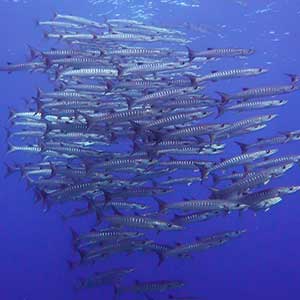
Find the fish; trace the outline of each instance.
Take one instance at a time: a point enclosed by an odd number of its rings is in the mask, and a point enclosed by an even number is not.
[[[151,291],[157,291],[161,292],[176,288],[179,288],[184,286],[184,282],[182,281],[175,281],[165,280],[146,282],[141,282],[137,280],[136,280],[134,285],[129,287],[120,287],[115,289],[115,294],[119,295],[124,293],[125,292],[130,291],[134,291],[137,293],[143,293]]]
[[[271,177],[276,177],[280,176],[294,166],[292,162],[287,164],[283,164],[276,166],[272,168],[266,169],[260,172],[256,172],[250,173],[229,187],[224,189],[219,190],[211,187],[212,194],[211,198],[231,198],[234,194],[238,194],[253,187],[257,187],[257,186],[266,184],[273,178]]]
[[[185,211],[216,211],[216,210],[220,211],[243,210],[247,208],[247,205],[245,205],[241,203],[236,203],[235,201],[231,202],[230,199],[226,200],[219,199],[207,200],[188,200],[181,202],[166,203],[160,199],[156,198],[155,200],[157,201],[159,208],[159,212],[163,212],[170,209],[179,209]]]
[[[221,245],[225,243],[230,241],[232,239],[240,236],[245,231],[237,231],[235,232],[228,232],[217,234],[212,236],[204,237],[196,237],[196,242],[186,244],[182,244],[178,243],[176,247],[166,252],[165,255],[164,259],[167,257],[173,256],[182,257],[188,257],[191,253],[195,251],[199,252],[200,251],[204,251],[212,247],[220,246]]]
[[[208,169],[203,171],[203,178],[205,178],[211,173],[221,169],[222,170],[235,166],[240,165],[244,165],[246,170],[251,168],[251,167],[247,165],[258,159],[263,158],[267,158],[272,155],[276,153],[279,149],[270,149],[268,150],[263,150],[239,155],[228,159],[224,159],[219,163],[215,164],[215,165]]]
[[[163,231],[174,231],[183,230],[183,227],[162,220],[146,217],[135,215],[137,216],[127,216],[120,213],[115,210],[116,214],[115,216],[105,216],[103,217],[102,215],[98,216],[98,220],[100,223],[103,219],[104,220],[115,226],[120,226],[136,228],[150,229],[158,231],[158,232]],[[98,209],[98,213],[100,213]]]
[[[247,56],[251,55],[255,53],[254,49],[234,48],[209,48],[205,51],[196,52],[190,48],[188,47],[187,46],[189,60],[192,61],[196,58],[199,57],[204,57],[208,59],[213,59],[223,57],[234,57],[238,56],[240,57]]]
[[[187,224],[194,223],[202,222],[221,215],[222,213],[222,211],[220,210],[216,210],[214,211],[200,212],[184,215],[175,214],[173,220],[171,221],[175,224],[183,226]]]
[[[243,91],[232,95],[229,95],[225,93],[221,92],[217,92],[221,97],[224,104],[228,103],[230,100],[239,99],[246,100],[256,98],[263,98],[261,97],[280,95],[290,93],[298,90],[299,88],[298,86],[290,85],[283,85],[281,86],[272,86],[253,88],[244,88]]]
[[[199,77],[191,78],[197,84],[204,81],[216,81],[220,80],[236,78],[261,75],[268,72],[268,70],[264,68],[250,68],[246,69],[234,69],[226,71],[212,71],[212,73]]]
[[[268,138],[258,138],[256,142],[250,144],[246,144],[241,142],[236,142],[236,143],[240,148],[242,152],[243,153],[247,152],[250,148],[258,148],[266,146],[276,145],[288,143],[294,141],[296,141],[300,139],[300,135],[298,135],[297,131],[296,133],[292,132],[285,132],[281,134],[280,135]]]
[[[102,272],[95,272],[91,277],[84,279],[79,279],[78,285],[76,287],[77,289],[88,288],[92,288],[104,285],[113,285],[119,282],[121,278],[122,277],[126,275],[135,271],[135,269],[133,268],[117,268],[119,269],[114,269]]]
[[[284,105],[287,104],[287,100],[265,100],[261,101],[257,100],[259,101],[252,101],[242,102],[228,107],[221,105],[218,108],[218,116],[222,115],[225,111],[240,111],[238,112],[246,111],[250,110],[250,111],[258,109],[265,109],[275,107],[279,107]]]

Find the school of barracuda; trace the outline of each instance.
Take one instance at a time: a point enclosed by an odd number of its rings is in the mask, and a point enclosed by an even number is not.
[[[35,192],[36,200],[43,204],[45,211],[63,204],[74,210],[63,216],[64,220],[95,214],[97,224],[91,231],[78,233],[72,230],[73,245],[79,255],[68,263],[74,269],[122,253],[144,252],[158,255],[158,266],[171,257],[183,259],[195,252],[203,252],[230,242],[245,233],[246,229],[218,232],[210,236],[202,235],[189,243],[179,244],[190,223],[198,223],[222,216],[228,216],[231,211],[268,210],[282,200],[284,196],[299,190],[300,186],[265,187],[272,179],[282,176],[300,160],[300,154],[280,155],[276,146],[300,140],[300,130],[275,134],[270,137],[259,138],[249,145],[238,140],[236,147],[240,147],[241,154],[233,156],[226,152],[226,142],[263,129],[278,115],[265,112],[269,108],[279,108],[288,102],[284,99],[267,98],[297,91],[299,77],[290,74],[291,83],[278,86],[273,85],[248,89],[229,95],[223,92],[211,96],[206,93],[206,87],[217,81],[265,74],[268,70],[256,66],[220,71],[200,75],[201,66],[220,59],[239,59],[255,54],[255,49],[225,48],[194,50],[188,47],[189,40],[184,32],[145,24],[128,19],[108,19],[101,23],[72,15],[55,14],[53,20],[37,22],[39,26],[46,28],[45,38],[60,42],[61,47],[39,50],[30,46],[30,61],[19,64],[9,64],[0,68],[4,72],[26,71],[46,73],[54,87],[52,91],[38,90],[29,105],[28,111],[17,112],[11,109],[9,119],[11,126],[7,131],[8,153],[21,152],[23,163],[7,163],[7,176],[18,170]],[[114,287],[114,297],[119,300],[133,293],[137,297],[156,299],[158,293],[166,299],[200,299],[195,296],[179,297],[172,291],[184,287],[183,280],[137,281],[128,286],[122,284],[122,277],[135,271],[138,280],[139,269],[119,267],[121,268],[98,272],[75,284],[78,289],[110,285]],[[186,196],[192,183],[205,190],[203,182],[211,184],[211,194],[207,199],[187,198],[177,201],[172,200],[179,187],[186,187]],[[179,231],[177,245],[159,243],[146,237],[151,232]],[[222,115],[229,111],[238,113],[233,122],[222,122]],[[242,111],[265,110],[255,116],[243,118]],[[227,158],[220,160],[214,156],[221,153]]]

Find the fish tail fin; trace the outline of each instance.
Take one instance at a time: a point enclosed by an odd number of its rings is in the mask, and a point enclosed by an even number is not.
[[[93,127],[94,123],[94,122],[93,118],[88,115],[88,114],[81,112],[80,111],[80,116],[81,114],[84,118],[89,129]]]
[[[70,229],[72,237],[72,241],[73,243],[77,241],[79,237],[79,235],[71,226]]]
[[[97,224],[101,224],[103,220],[103,216],[102,211],[98,208],[94,206],[95,211],[96,215]]]
[[[51,59],[49,57],[45,57],[44,61],[46,66],[46,68],[48,68],[49,69],[52,65]],[[56,73],[55,75],[55,79],[58,79],[56,77]]]
[[[118,299],[121,293],[121,289],[119,285],[118,284],[114,284],[113,289],[114,294],[114,298],[115,300]]]
[[[207,188],[210,190],[212,194],[211,195],[212,198],[216,197],[215,196],[219,191],[219,189],[212,187]]]
[[[73,270],[77,267],[78,263],[75,262],[70,260],[67,260],[67,263],[69,270]]]
[[[216,92],[221,98],[222,103],[225,104],[229,102],[229,100],[230,96],[226,93],[217,91]]]
[[[187,76],[190,81],[192,86],[196,88],[198,86],[197,81],[197,77],[195,75],[189,74],[185,74],[186,78]]]
[[[49,33],[48,32],[44,32],[43,35],[43,36],[45,39],[49,39]]]
[[[208,177],[209,173],[209,168],[205,166],[201,165],[200,164],[199,168],[201,175],[202,180],[206,179]]]
[[[235,142],[240,148],[242,153],[246,153],[248,149],[248,145],[247,144],[235,141]]]
[[[158,264],[157,265],[158,267],[162,265],[162,264],[165,260],[165,254],[162,252],[157,252],[158,258]]]
[[[154,198],[157,203],[159,207],[159,211],[160,213],[166,210],[167,206],[166,202],[156,197],[154,197]]]
[[[26,182],[26,191],[28,191],[32,188],[33,184],[32,180],[28,177],[30,176],[26,176],[25,180]]]
[[[83,249],[78,249],[78,253],[80,257],[80,263],[82,263],[83,262],[86,255],[86,251],[82,250]]]
[[[39,19],[35,18],[33,20],[33,25],[34,23],[35,27],[37,27],[41,24],[40,23]]]
[[[133,130],[134,130],[135,133],[135,137],[139,135],[140,135],[143,130],[143,126],[140,124],[134,121],[130,120],[129,121],[130,125],[131,125]]]
[[[143,150],[143,148],[141,144],[137,141],[133,141],[132,152],[132,154]]]
[[[217,118],[224,114],[225,111],[224,106],[225,105],[218,105],[217,108],[217,114],[216,118]]]
[[[111,80],[107,80],[109,81],[106,81],[106,86],[107,92],[111,92],[113,88],[113,84]]]
[[[119,78],[121,78],[122,77],[124,72],[124,68],[120,65],[117,65],[118,77]]]
[[[219,184],[221,180],[219,176],[215,174],[212,174],[213,185],[214,184],[215,185]]]
[[[15,152],[16,150],[15,146],[8,142],[7,145],[7,149],[6,154],[9,154]]]
[[[295,74],[288,73],[284,74],[287,75],[290,79],[293,84],[299,81],[300,80],[300,76]]]
[[[6,178],[13,174],[15,172],[16,172],[17,169],[12,166],[8,165],[10,164],[4,163],[5,165],[6,171],[4,175],[4,178]]]
[[[126,94],[121,94],[121,97],[122,95],[125,99],[129,110],[131,109],[134,102],[134,98]]]
[[[39,57],[40,55],[41,57],[41,52],[30,45],[28,43],[27,46],[29,51],[30,59],[29,57],[30,61],[31,61]]]
[[[9,107],[9,112],[8,119],[9,121],[15,118],[16,112],[12,107]]]
[[[51,171],[50,178],[55,177],[57,174],[57,170],[55,166],[51,161],[49,164],[49,167]]]
[[[106,204],[112,201],[112,197],[111,193],[105,190],[103,190],[104,198],[104,200],[105,204]]]
[[[188,52],[189,62],[191,62],[196,58],[196,54],[190,47],[186,47]]]

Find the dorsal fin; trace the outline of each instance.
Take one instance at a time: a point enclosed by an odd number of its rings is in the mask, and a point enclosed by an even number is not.
[[[219,72],[216,70],[212,70],[211,73],[213,74]]]
[[[241,89],[244,91],[250,90],[248,89],[250,88],[245,87]]]

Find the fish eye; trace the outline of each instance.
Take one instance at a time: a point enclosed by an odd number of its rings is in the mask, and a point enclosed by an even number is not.
[[[203,115],[206,115],[207,113],[208,112],[203,112]]]
[[[267,150],[266,153],[268,154],[272,151],[269,150]]]
[[[282,169],[286,169],[286,166],[283,166]]]
[[[279,103],[282,103],[283,101],[284,100],[280,100]]]
[[[169,229],[170,228],[172,227],[172,224],[169,224],[167,225]]]
[[[225,124],[221,124],[221,127],[224,128],[225,126]]]
[[[261,72],[264,70],[261,68],[259,68],[258,71]]]
[[[218,149],[213,149],[213,152],[216,152],[217,150]]]
[[[272,117],[272,115],[270,115],[269,114],[268,119],[271,119]]]
[[[295,188],[292,187],[290,187],[289,190],[291,191]]]

